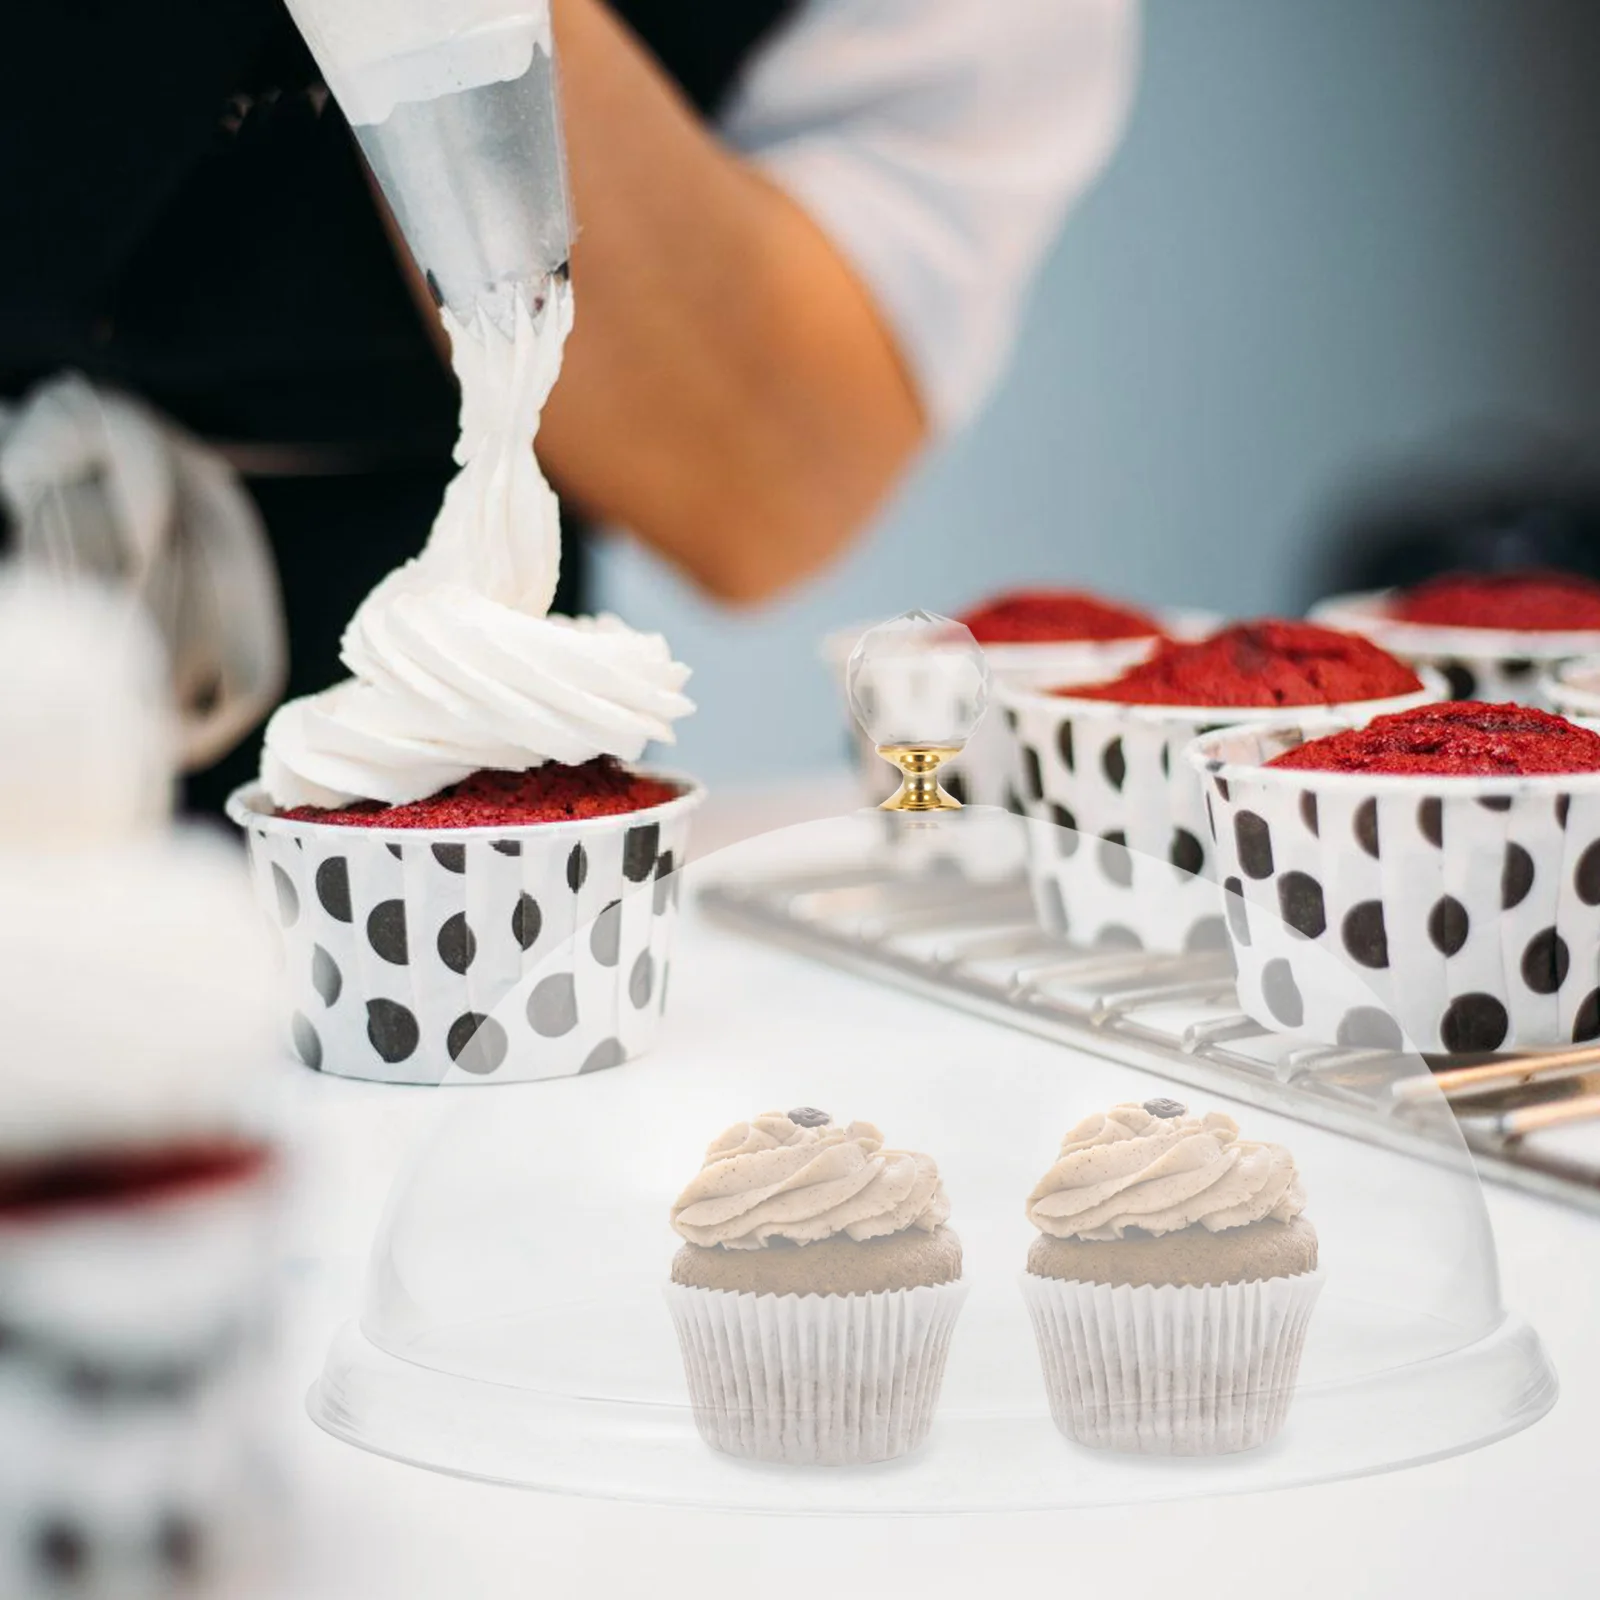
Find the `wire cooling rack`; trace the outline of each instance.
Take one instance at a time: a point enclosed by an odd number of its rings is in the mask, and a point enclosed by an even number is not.
[[[974,884],[959,874],[910,878],[872,863],[719,881],[700,890],[701,909],[724,926],[1018,1028],[1288,1115],[1422,1153],[1442,1150],[1439,1088],[1485,1178],[1600,1212],[1600,1049],[1432,1062],[1433,1078],[1418,1077],[1415,1060],[1382,1050],[1334,1049],[1263,1030],[1239,1009],[1226,953],[1176,956],[1076,948],[1039,930],[1024,881]]]

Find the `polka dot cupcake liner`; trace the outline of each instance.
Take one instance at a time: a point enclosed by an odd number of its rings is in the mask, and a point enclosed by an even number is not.
[[[1288,723],[1207,735],[1189,753],[1205,787],[1242,1009],[1263,1026],[1331,1045],[1459,1054],[1553,1047],[1600,1037],[1600,775],[1461,778],[1314,772],[1266,767],[1271,758],[1329,730],[1326,724]]]
[[[1028,826],[1028,873],[1038,920],[1046,931],[1078,942],[1164,953],[1222,947],[1228,940],[1215,887],[1215,856],[1201,786],[1183,754],[1194,737],[1223,727],[1284,719],[1284,708],[1179,707],[1119,704],[1002,686],[999,695],[1016,785]],[[1440,699],[1442,687],[1435,683],[1415,694],[1361,703],[1361,719]],[[1330,722],[1357,714],[1350,707],[1316,708]]]
[[[619,1065],[651,1046],[664,1006],[690,817],[705,791],[687,783],[682,794],[661,806],[623,815],[505,829],[387,830],[290,821],[274,815],[264,795],[252,786],[233,795],[228,812],[246,831],[258,898],[281,935],[286,984],[290,996],[289,1045],[306,1067],[343,1076],[404,1084],[493,1083],[569,1076]]]
[[[102,1592],[99,1583],[114,1571],[117,1595],[186,1595],[196,1577],[239,1578],[270,1531],[262,1519],[265,1380],[268,1369],[274,1194],[270,1175],[260,1174],[162,1201],[84,1206],[0,1224],[0,1305],[4,1306],[4,1359],[0,1361],[0,1436],[13,1471],[0,1467],[0,1593],[10,1596]]]
[[[1435,626],[1392,619],[1385,614],[1394,591],[1374,591],[1333,597],[1311,609],[1310,619],[1326,626],[1361,635],[1415,666],[1432,668],[1443,677],[1452,699],[1523,703],[1551,710],[1543,679],[1555,664],[1575,656],[1600,652],[1600,634],[1592,631],[1564,633]]]

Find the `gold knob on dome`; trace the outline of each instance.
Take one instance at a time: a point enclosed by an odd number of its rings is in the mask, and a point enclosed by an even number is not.
[[[927,812],[959,809],[960,803],[939,784],[938,769],[961,752],[988,707],[989,665],[984,652],[965,625],[935,613],[915,610],[874,627],[860,637],[849,660],[846,681],[852,711],[880,755],[901,773],[901,785],[882,808],[890,811]]]

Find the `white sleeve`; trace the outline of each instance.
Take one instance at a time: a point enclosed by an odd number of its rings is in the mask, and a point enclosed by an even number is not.
[[[1031,281],[1071,205],[1107,161],[1126,117],[1137,56],[1137,0],[809,0],[759,52],[736,90],[723,125],[734,146],[752,155],[824,228],[876,297],[918,382],[934,428],[945,433],[967,422],[985,401],[1007,361]]]

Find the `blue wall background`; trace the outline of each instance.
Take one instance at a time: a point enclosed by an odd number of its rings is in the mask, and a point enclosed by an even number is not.
[[[831,626],[923,604],[951,612],[1012,581],[1064,580],[1135,598],[1251,614],[1303,606],[1314,544],[1337,500],[1377,472],[1468,430],[1470,441],[1526,430],[1586,445],[1600,433],[1600,95],[1600,4],[1564,0],[1149,0],[1141,91],[1123,149],[1071,222],[1039,283],[1014,370],[977,426],[924,467],[867,541],[825,577],[778,605],[734,616],[706,605],[639,548],[619,539],[600,558],[603,602],[638,625],[662,629],[695,671],[699,714],[684,725],[675,760],[718,783],[839,759],[840,717],[815,642]]]

